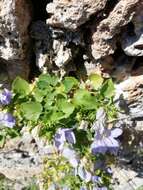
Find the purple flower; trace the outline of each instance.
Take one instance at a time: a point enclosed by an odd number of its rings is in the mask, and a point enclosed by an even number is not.
[[[79,161],[79,160],[77,155],[75,151],[72,149],[68,147],[65,147],[62,152],[63,158],[64,156],[75,169],[78,165]]]
[[[0,123],[1,125],[9,128],[13,128],[15,124],[15,118],[9,113],[5,113],[1,112],[0,115]]]
[[[91,181],[92,176],[90,172],[89,173],[86,169],[85,170],[83,166],[79,166],[78,170],[78,174],[82,180],[85,180],[83,181],[87,182]]]
[[[97,176],[92,176],[92,181],[93,183],[97,183],[102,181],[101,177]]]
[[[60,127],[55,135],[54,139],[55,145],[59,150],[62,150],[64,146],[64,144],[66,141],[70,144],[75,144],[76,142],[75,136],[72,130],[73,129],[65,128],[61,129]]]
[[[116,138],[122,134],[122,130],[118,128],[117,128],[110,130],[106,128],[101,127],[97,129],[94,141],[91,145],[91,149],[93,154],[99,153],[106,154],[104,153],[109,152],[113,154],[117,154],[119,147],[119,142],[114,138]]]
[[[112,169],[111,169],[109,166],[106,170],[108,174],[112,175],[113,173]]]
[[[12,93],[7,89],[4,89],[2,93],[0,95],[0,101],[2,105],[8,105],[11,101],[12,97]]]

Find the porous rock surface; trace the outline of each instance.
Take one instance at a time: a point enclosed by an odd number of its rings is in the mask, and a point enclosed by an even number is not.
[[[28,65],[29,61],[28,62],[30,39],[28,33],[28,27],[30,23],[32,18],[31,15],[32,15],[30,2],[29,2],[25,0],[8,0],[10,1],[5,0],[1,0],[0,3],[0,64],[4,64],[2,63],[3,61],[1,60],[4,60],[7,66],[10,77],[13,78],[17,75],[21,75],[24,77],[26,77],[29,71]]]
[[[102,20],[95,30],[95,33],[93,29],[92,41],[91,50],[92,50],[92,54],[95,59],[99,59],[103,57],[108,55],[113,54],[116,48],[116,43],[117,41],[116,34],[118,34],[123,26],[130,22],[136,10],[137,6],[140,6],[140,0],[121,0],[121,2],[120,0],[111,12],[110,12],[108,17]]]
[[[76,29],[81,25],[85,23],[90,17],[93,14],[95,14],[102,10],[105,7],[107,0],[53,0],[53,2],[48,4],[46,9],[47,9],[48,14],[49,13],[53,15],[48,19],[47,18],[47,23],[53,26],[54,26],[71,29],[72,30]]]
[[[135,16],[134,17],[132,21],[134,25],[135,29],[134,30],[134,35],[130,35],[127,33],[123,35],[122,42],[122,46],[125,53],[130,56],[143,56],[143,32],[142,34],[143,28],[143,23],[142,25],[143,19],[143,2],[141,1],[139,6],[137,7]],[[138,14],[139,13],[141,14]]]
[[[114,169],[115,173],[115,177],[119,183],[115,183],[114,190],[121,190],[125,189],[132,190],[136,189],[143,184],[143,159],[140,153],[143,149],[143,54],[143,0],[49,0],[45,0],[43,5],[43,0],[39,0],[43,9],[41,10],[36,9],[34,18],[31,10],[37,5],[37,1],[31,0],[0,0],[0,83],[6,84],[17,75],[27,77],[29,72],[30,63],[35,64],[41,72],[48,72],[56,73],[60,72],[61,75],[73,75],[80,79],[84,79],[88,75],[92,73],[98,73],[107,78],[112,77],[116,84],[116,97],[115,101],[122,111],[120,113],[116,124],[124,129],[124,133],[121,138],[122,144],[121,150],[119,154],[119,162]],[[46,142],[40,139],[36,136],[37,132],[30,133],[24,130],[21,138],[10,141],[6,145],[0,152],[0,172],[7,178],[12,181],[16,181],[14,189],[22,189],[28,183],[27,178],[31,180],[33,175],[39,175],[42,169],[42,162],[43,156],[48,154],[52,147],[46,147]],[[32,48],[33,54],[30,52]]]

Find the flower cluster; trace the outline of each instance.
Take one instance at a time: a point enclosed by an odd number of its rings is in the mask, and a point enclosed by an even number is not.
[[[54,143],[57,149],[62,156],[66,159],[67,159],[70,164],[74,169],[74,173],[72,175],[79,177],[81,181],[84,185],[80,186],[80,190],[87,190],[92,187],[92,190],[107,190],[107,187],[103,186],[104,184],[103,180],[101,175],[96,175],[96,171],[100,170],[104,171],[107,175],[111,176],[112,172],[111,168],[106,166],[105,162],[101,161],[97,161],[94,163],[90,163],[89,159],[85,161],[82,157],[79,152],[74,149],[75,146],[77,142],[76,137],[74,133],[74,131],[78,130],[78,127],[73,129],[71,128],[59,128],[56,133],[54,139]],[[120,128],[116,128],[112,129],[107,128],[107,119],[105,111],[102,107],[97,110],[96,119],[96,120],[91,127],[91,132],[92,130],[93,134],[92,142],[89,147],[90,151],[93,156],[105,155],[106,157],[106,153],[117,155],[119,147],[119,142],[116,138],[120,136],[122,134],[122,130]],[[64,190],[66,189],[71,190],[71,188],[67,186],[60,189]],[[90,184],[91,185],[86,185],[86,184]]]
[[[44,175],[45,189],[54,190],[106,190],[110,189],[112,175],[112,171],[109,163],[110,157],[117,156],[120,144],[117,138],[122,134],[122,129],[110,125],[110,129],[107,121],[114,119],[117,112],[113,102],[114,92],[114,86],[111,79],[105,80],[100,75],[91,75],[88,80],[81,84],[75,77],[65,77],[62,80],[56,76],[52,76],[48,74],[43,74],[32,84],[30,84],[26,81],[18,77],[13,82],[11,91],[4,89],[0,95],[0,101],[2,108],[0,114],[0,125],[5,128],[16,130],[15,123],[19,128],[19,132],[22,128],[20,127],[27,125],[30,129],[37,125],[40,127],[40,135],[47,139],[50,144],[52,145],[55,155],[46,155],[51,158],[47,159],[47,167]]]

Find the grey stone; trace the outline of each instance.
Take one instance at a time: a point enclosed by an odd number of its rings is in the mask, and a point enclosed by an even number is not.
[[[136,10],[137,6],[140,6],[140,0],[122,0],[118,2],[114,8],[110,13],[108,17],[102,20],[96,28],[95,26],[95,31],[93,28],[92,41],[91,48],[92,54],[95,60],[101,59],[101,58],[111,54],[113,54],[116,49],[116,44],[117,40],[116,35],[120,33],[120,29],[131,21],[134,14]]]
[[[8,0],[10,1],[5,0],[1,0],[0,3],[0,57],[6,61],[7,61],[7,65],[10,65],[15,64],[12,75],[17,75],[22,74],[24,75],[28,73],[27,69],[27,73],[24,68],[26,64],[28,69],[29,66],[29,51],[30,39],[28,33],[28,27],[31,21],[32,17],[31,10],[31,3],[25,0]],[[19,71],[19,67],[20,69],[20,74]],[[8,70],[12,70],[10,69],[8,68]]]
[[[128,33],[124,34],[122,40],[121,39],[122,45],[122,47],[125,53],[130,56],[143,56],[143,2],[140,2],[140,5],[137,9],[136,15],[134,17],[132,21],[132,22],[134,25],[134,34],[133,36],[129,36]]]
[[[51,3],[47,4],[47,8],[46,8],[48,13],[52,14],[52,15],[47,21],[48,24],[54,26],[61,28],[67,28],[73,30],[77,29],[80,25],[84,24],[89,19],[91,15],[96,13],[103,9],[105,7],[107,0],[55,0]]]

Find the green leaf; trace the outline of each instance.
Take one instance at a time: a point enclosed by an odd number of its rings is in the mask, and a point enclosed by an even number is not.
[[[72,114],[75,108],[75,106],[71,103],[66,101],[68,100],[64,99],[61,99],[60,101],[59,99],[58,105],[59,109],[63,112],[64,112],[66,117],[67,117]]]
[[[45,113],[44,118],[43,116],[43,120],[45,124],[52,123],[53,124],[54,122],[54,124],[58,122],[59,120],[63,119],[64,113],[60,111],[54,109],[52,110],[48,111],[50,112]]]
[[[14,93],[22,95],[28,95],[30,92],[30,87],[28,83],[28,82],[23,79],[19,77],[15,77],[17,78],[13,81],[12,85],[12,89]]]
[[[97,90],[100,88],[101,88],[102,85],[104,80],[105,79],[101,78],[103,77],[97,74],[92,74],[89,76],[89,80],[91,81],[93,87]]]
[[[47,91],[39,89],[40,88],[35,88],[33,91],[33,95],[36,101],[41,102],[42,102],[43,98],[46,96],[47,92]]]
[[[114,84],[112,80],[113,79],[108,79],[103,85],[102,89],[101,90],[101,94],[105,97],[110,98],[114,96],[115,94],[115,89]]]
[[[61,95],[66,98],[67,96],[66,91],[65,93],[65,88],[63,84],[59,85],[61,86],[56,87],[55,92],[57,95]]]
[[[76,106],[79,106],[89,110],[92,109],[96,109],[96,103],[97,105],[96,97],[91,95],[91,93],[87,90],[83,89],[79,89],[79,91],[78,89],[74,95],[73,102]]]
[[[76,78],[72,77],[65,77],[64,81],[63,79],[63,84],[65,88],[65,90],[67,93],[74,87],[78,86],[78,80]]]
[[[37,83],[37,85],[40,89],[44,89],[48,87],[49,85],[54,86],[56,86],[58,82],[58,80],[59,80],[57,76],[52,76],[48,74],[41,74],[39,77],[39,79]]]
[[[37,121],[42,111],[42,107],[40,103],[38,102],[28,102],[21,104],[20,109],[23,114],[23,115],[27,120],[36,121]]]
[[[53,92],[49,92],[44,100],[45,103],[44,108],[46,109],[50,109],[50,108],[54,101],[55,97],[55,93]]]

